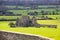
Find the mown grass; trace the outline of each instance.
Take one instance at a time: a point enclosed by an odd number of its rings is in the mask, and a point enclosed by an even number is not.
[[[49,28],[45,27],[46,28],[41,27],[41,28],[30,27],[26,28],[27,27],[22,28],[24,27],[11,28],[10,28],[8,24],[9,24],[10,21],[8,22],[9,21],[5,22],[7,21],[2,22],[1,20],[0,25],[0,30],[4,30],[16,32],[20,32],[32,34],[42,35],[50,38],[54,38],[56,40],[60,40],[60,20],[38,20],[37,22],[40,24],[56,24],[58,28],[57,29],[53,28]]]

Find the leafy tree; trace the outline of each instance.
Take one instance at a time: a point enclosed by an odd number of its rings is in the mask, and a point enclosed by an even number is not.
[[[42,10],[41,13],[43,16],[45,12]]]

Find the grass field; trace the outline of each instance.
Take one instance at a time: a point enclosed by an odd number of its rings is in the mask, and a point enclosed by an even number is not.
[[[20,18],[22,16],[0,16],[0,19],[13,19]],[[44,15],[50,17],[54,19],[58,18],[59,19],[60,19],[60,15]],[[39,18],[43,15],[37,15],[39,16],[37,16],[35,17]],[[31,17],[31,16],[30,15],[30,17]]]
[[[10,21],[6,21],[2,22],[1,20],[0,25],[0,30],[4,30],[16,32],[20,32],[33,34],[42,35],[50,38],[54,38],[56,40],[60,40],[60,20],[38,20],[37,22],[40,24],[54,24],[58,25],[58,28],[57,29],[53,28],[46,28],[48,27],[42,28],[41,26],[41,28],[29,27],[28,28],[24,27],[25,28],[20,27],[14,28],[10,28],[8,24]]]
[[[37,22],[40,24],[56,24],[58,28],[57,29],[53,28],[49,28],[45,27],[46,28],[41,27],[41,28],[30,27],[26,28],[27,27],[21,28],[23,27],[10,28],[9,24],[8,26],[9,22],[12,22],[10,21],[0,21],[0,30],[4,30],[16,32],[20,32],[27,33],[40,35],[45,36],[50,38],[54,38],[56,40],[60,40],[60,19],[60,15],[47,15],[45,16],[51,17],[55,19],[56,19],[56,16],[59,20],[38,20]],[[32,12],[36,11],[39,12],[39,15],[41,11],[40,9],[37,10],[8,10],[8,11],[19,14],[27,15],[28,12]],[[16,19],[18,17],[20,18],[20,16],[4,16],[0,16],[0,19],[4,18],[7,19]],[[47,11],[55,11],[57,9],[43,9],[41,10]],[[9,6],[7,7],[15,8],[15,6],[11,7],[13,6]],[[38,17],[42,16],[41,15],[36,16]],[[41,6],[39,7],[43,7],[45,6]],[[58,12],[59,14],[60,12],[60,11]],[[46,5],[46,7],[47,7],[47,6]],[[15,21],[14,20],[14,22],[15,22]]]
[[[49,7],[56,7],[56,5],[40,5],[42,6],[38,6],[38,8],[43,8],[41,7],[46,8],[47,8],[49,9],[41,9],[29,10],[7,10],[14,13],[16,13],[26,15],[27,15],[28,12],[32,12],[36,11],[39,12],[40,15],[41,10],[48,11],[52,13],[52,11],[55,11],[56,13],[56,8],[48,8]],[[17,6],[13,6],[9,5],[11,6],[6,5],[6,7],[11,8],[15,8]],[[18,6],[18,8],[22,8],[25,9],[27,7],[22,6]],[[59,12],[57,13],[60,13],[60,5],[59,4],[59,9],[58,7]],[[30,8],[30,7],[29,6],[29,8]]]
[[[0,19],[4,19],[2,18],[7,19],[13,19],[20,18],[20,16],[0,16]]]
[[[55,18],[60,19],[60,15],[45,15],[43,16],[48,16],[50,18],[57,19]],[[41,17],[43,15],[38,15],[38,17]]]
[[[41,12],[41,10],[48,11],[55,11],[55,9],[37,9],[33,10],[7,10],[14,13],[22,14],[20,13],[25,14],[23,13],[27,14],[29,12],[35,12],[33,11]]]

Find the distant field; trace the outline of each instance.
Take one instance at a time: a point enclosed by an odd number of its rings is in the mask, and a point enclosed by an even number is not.
[[[20,16],[0,16],[0,19],[4,19],[2,18],[7,19],[14,19],[22,17]],[[58,18],[59,19],[60,19],[60,15],[44,15],[50,17],[54,19]],[[37,18],[39,18],[43,15],[38,15]]]
[[[52,14],[53,12],[54,10],[54,12],[59,14],[60,16],[60,11],[56,12],[56,9],[38,9],[36,10],[7,10],[10,12],[14,12],[12,13],[19,14],[26,15],[31,12],[37,11],[39,15],[41,15],[41,11],[44,10],[42,11],[47,11]]]
[[[32,9],[28,10],[29,9],[25,10],[9,10],[7,11],[12,12],[16,14],[20,14],[27,15],[27,13],[36,11],[39,12],[40,15],[41,13],[40,14],[41,10],[45,11],[49,11],[49,13],[52,13],[52,11],[56,12],[56,8],[48,8],[49,7],[57,7],[53,5],[42,5],[37,8],[43,8],[41,7],[46,8],[47,8],[49,9],[40,9],[30,10]],[[30,7],[18,6],[18,8],[23,8],[23,9],[27,8],[31,8]],[[8,6],[7,4],[7,7],[11,8],[15,8],[17,6]],[[60,13],[60,4],[58,9],[59,11],[58,13],[60,14]]]
[[[27,13],[36,11],[39,12],[42,10],[10,10],[8,11],[12,12],[16,14],[20,14],[27,15]]]
[[[55,18],[60,19],[60,15],[45,15],[43,16],[47,16],[51,18],[55,19],[57,19]],[[43,15],[38,15],[38,17],[42,16]]]
[[[49,28],[45,27],[47,28],[41,28],[43,27],[39,28],[32,27],[26,28],[27,27],[24,28],[20,27],[14,28],[10,28],[8,24],[9,24],[10,21],[6,21],[8,22],[4,21],[4,22],[0,21],[0,30],[5,30],[9,31],[18,32],[28,33],[40,35],[45,36],[50,38],[54,38],[56,40],[60,40],[60,20],[38,20],[37,22],[40,24],[56,24],[58,28],[57,29],[53,28]]]
[[[35,12],[33,11],[41,12],[41,10],[48,11],[55,11],[55,9],[38,9],[34,10],[9,10],[9,11],[14,13],[21,14],[22,13],[23,14],[27,14],[29,12]]]
[[[0,19],[13,19],[20,18],[20,16],[0,16]]]
[[[51,7],[56,7],[56,5],[42,5],[38,6],[39,8],[44,7],[44,8]],[[4,5],[7,7],[11,8],[15,8],[17,6],[12,5],[8,6],[10,5]],[[18,6],[18,8],[26,8],[23,6]],[[59,6],[60,8],[60,5]]]

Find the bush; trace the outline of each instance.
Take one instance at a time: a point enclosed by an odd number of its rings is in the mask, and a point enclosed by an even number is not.
[[[12,22],[10,22],[9,25],[11,27],[16,27],[16,25]]]

